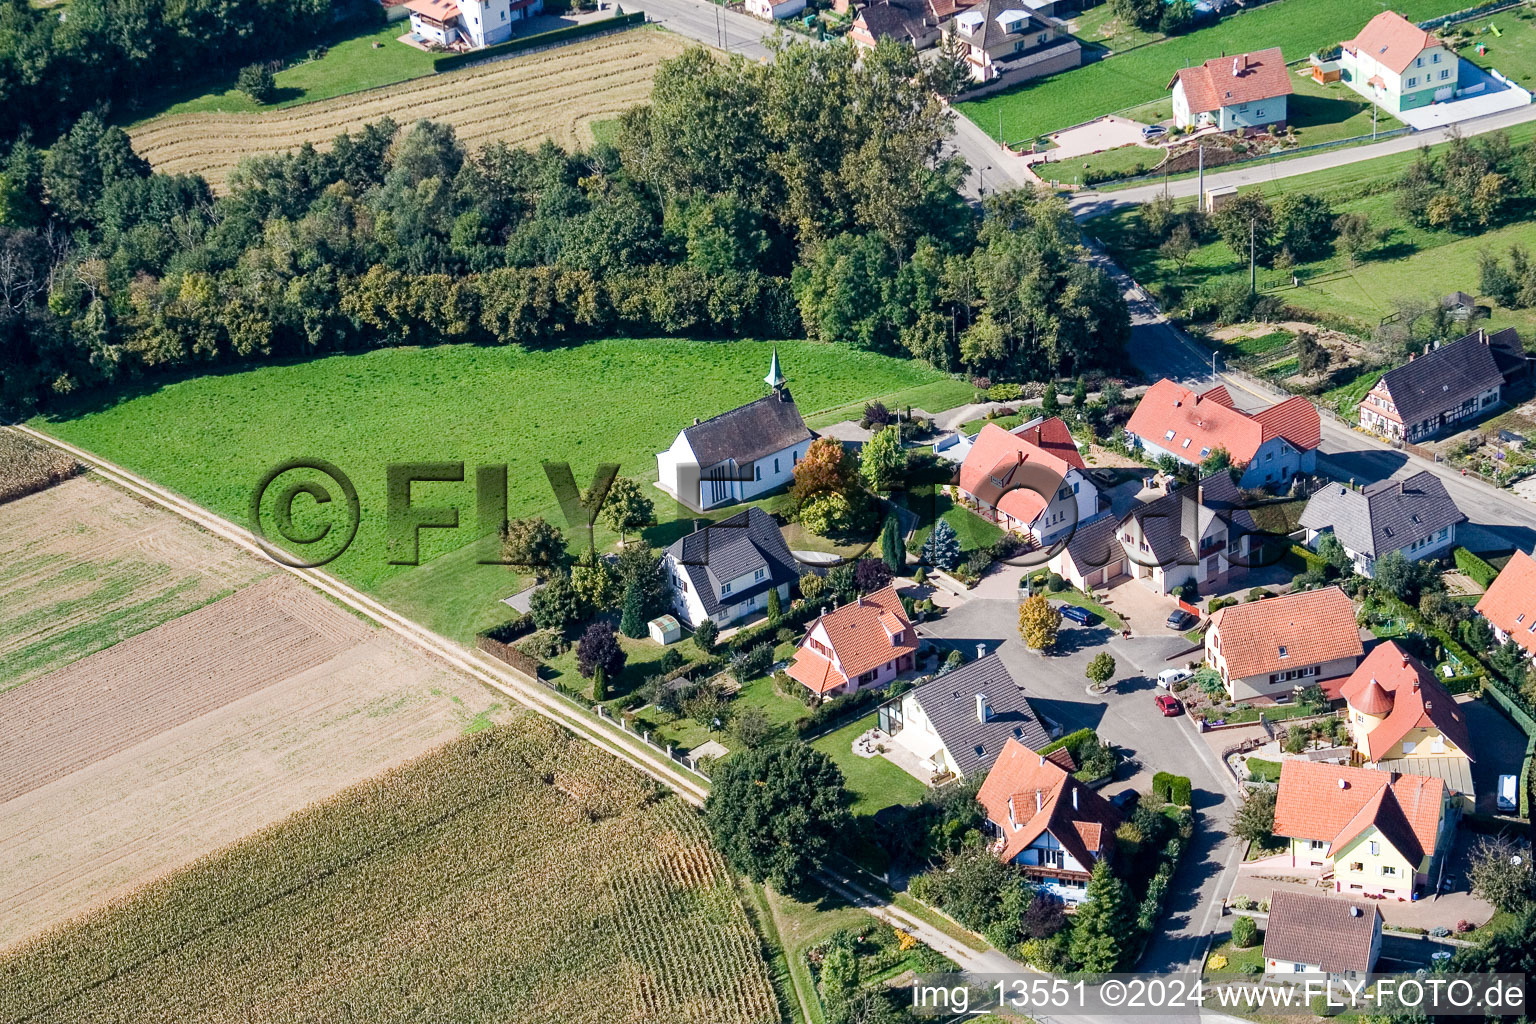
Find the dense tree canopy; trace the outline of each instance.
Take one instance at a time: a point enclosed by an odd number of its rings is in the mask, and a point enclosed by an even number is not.
[[[704,813],[718,848],[735,868],[757,881],[767,880],[782,890],[792,891],[807,881],[830,852],[846,824],[848,799],[841,772],[828,756],[804,744],[794,743],[738,753],[718,767]]]
[[[936,97],[934,72],[908,47],[888,42],[858,60],[851,46],[785,43],[772,64],[717,60],[696,49],[662,65],[651,104],[624,114],[616,143],[573,154],[548,143],[533,152],[496,143],[468,152],[447,125],[423,121],[403,130],[387,119],[338,137],[327,153],[310,146],[243,162],[218,197],[200,177],[153,174],[123,132],[90,113],[79,118],[46,153],[21,140],[0,159],[0,412],[24,414],[67,395],[158,370],[394,344],[479,343],[548,347],[608,334],[810,337],[929,361],[942,369],[1038,377],[1115,364],[1129,329],[1124,303],[1108,278],[1086,262],[1071,214],[1060,200],[1022,192],[991,197],[979,217],[956,192],[964,164],[941,153],[953,116]]]

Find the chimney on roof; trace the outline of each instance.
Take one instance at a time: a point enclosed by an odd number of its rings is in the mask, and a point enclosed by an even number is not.
[[[990,721],[993,716],[993,712],[987,701],[986,695],[982,693],[978,693],[975,698],[976,706],[976,715],[978,722],[983,723]]]
[[[1079,806],[1079,799],[1078,790],[1074,785],[1071,790],[1072,794],[1072,805],[1074,810],[1078,810]]]
[[[856,597],[856,602],[858,607],[862,607],[862,594],[858,594]]]
[[[1409,358],[1410,364],[1415,358],[1417,353],[1411,350],[1409,354]]]
[[[693,417],[693,425],[699,425],[701,421],[699,417]]]
[[[1426,342],[1424,346],[1424,354],[1428,355],[1431,350],[1431,346],[1429,342]]]
[[[1037,788],[1035,792],[1037,807],[1037,812],[1043,810],[1043,794],[1041,790]]]
[[[1039,759],[1039,766],[1043,767],[1045,763],[1046,759],[1044,755],[1038,755]]]
[[[986,649],[983,643],[978,642],[976,646],[976,656],[978,660],[986,656]]]
[[[1235,56],[1232,65],[1232,77],[1238,77],[1240,72],[1240,62],[1241,58]]]

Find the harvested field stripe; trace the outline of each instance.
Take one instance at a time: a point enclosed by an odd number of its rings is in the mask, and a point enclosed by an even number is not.
[[[288,150],[308,142],[325,151],[336,135],[388,116],[405,125],[424,118],[453,124],[461,141],[472,148],[495,139],[522,146],[550,138],[568,150],[591,145],[590,122],[613,116],[649,98],[652,78],[661,60],[680,54],[687,44],[680,38],[660,31],[634,30],[472,69],[442,74],[320,102],[256,114],[186,114],[160,118],[130,130],[134,148],[158,170],[170,173],[201,173],[220,190],[234,166],[244,157]]]

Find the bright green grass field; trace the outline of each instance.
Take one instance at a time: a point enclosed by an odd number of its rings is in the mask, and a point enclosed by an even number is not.
[[[243,113],[292,106],[392,84],[433,73],[436,55],[396,41],[409,30],[409,21],[399,21],[376,29],[370,28],[357,35],[333,43],[324,57],[286,68],[276,74],[277,97],[271,104],[259,105],[234,87],[233,77],[198,92],[145,115],[140,121],[165,115],[192,113]]]
[[[250,498],[263,475],[278,463],[297,458],[323,458],[349,476],[359,493],[362,520],[354,543],[326,569],[372,593],[404,614],[461,641],[511,614],[499,601],[521,588],[511,568],[478,564],[474,466],[507,463],[510,516],[543,515],[563,528],[574,545],[581,538],[567,527],[541,465],[544,460],[568,461],[579,487],[587,486],[598,463],[618,462],[622,474],[655,481],[655,453],[666,449],[682,427],[762,396],[772,342],[611,339],[569,348],[541,351],[465,346],[387,349],[186,379],[153,388],[98,409],[34,424],[165,485],[237,522],[248,523]],[[782,364],[800,408],[809,420],[820,410],[877,396],[904,405],[907,394],[931,395],[942,374],[915,362],[813,343],[777,342]],[[465,483],[415,483],[413,506],[457,506],[460,527],[421,531],[419,566],[390,565],[385,547],[386,467],[393,462],[465,462]],[[659,519],[676,520],[684,510],[653,488]],[[311,498],[301,495],[294,502],[301,525],[313,522]],[[598,545],[617,539],[599,526]],[[658,542],[675,534],[662,527]]]
[[[1303,60],[1309,53],[1350,38],[1383,7],[1375,0],[1276,0],[1255,10],[1231,15],[1206,28],[1146,46],[984,98],[957,104],[959,110],[999,141],[999,114],[1003,137],[1017,143],[1121,109],[1153,101],[1167,95],[1169,81],[1178,70],[1226,54],[1280,46],[1287,61]],[[1460,0],[1401,0],[1393,7],[1414,22],[1452,12],[1466,5]]]
[[[927,788],[915,778],[883,757],[863,758],[853,752],[852,743],[859,735],[877,726],[877,715],[873,713],[846,726],[812,741],[811,746],[829,756],[843,772],[847,789],[853,800],[850,810],[857,815],[873,814],[888,806],[917,803],[923,796]]]
[[[1529,88],[1536,83],[1536,20],[1536,14],[1526,7],[1515,11],[1508,11],[1478,19],[1466,25],[1473,33],[1472,42],[1459,51],[1461,56],[1483,67],[1496,69],[1511,79]],[[1486,45],[1487,53],[1481,56],[1475,51],[1478,44]],[[1491,24],[1498,28],[1501,35],[1495,36],[1486,29]]]

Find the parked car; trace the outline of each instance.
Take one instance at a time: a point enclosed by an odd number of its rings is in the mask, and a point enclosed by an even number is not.
[[[1090,625],[1096,618],[1092,612],[1075,605],[1063,605],[1060,610],[1063,617],[1083,625]]]
[[[1159,125],[1148,125],[1141,128],[1141,133],[1144,139],[1149,140],[1160,138],[1167,135],[1168,131],[1166,127]]]
[[[1197,619],[1188,612],[1182,609],[1177,609],[1167,617],[1166,623],[1169,628],[1181,631],[1188,629],[1196,623]]]
[[[1165,689],[1170,688],[1173,684],[1192,677],[1193,672],[1187,669],[1179,668],[1173,668],[1162,671],[1157,678],[1157,685]]]
[[[1135,805],[1139,797],[1139,793],[1133,789],[1127,789],[1111,797],[1110,802],[1113,806],[1122,811],[1127,811]]]
[[[1496,800],[1497,808],[1501,811],[1514,811],[1518,808],[1517,787],[1517,776],[1510,774],[1502,774],[1497,781]]]
[[[1164,717],[1175,717],[1182,713],[1182,706],[1178,699],[1169,694],[1160,694],[1155,699],[1156,705]]]

